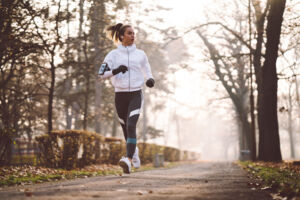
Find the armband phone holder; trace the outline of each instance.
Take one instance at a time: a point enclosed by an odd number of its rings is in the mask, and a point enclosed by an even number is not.
[[[101,75],[103,75],[105,71],[109,71],[109,68],[107,63],[102,63],[99,70],[98,74]]]

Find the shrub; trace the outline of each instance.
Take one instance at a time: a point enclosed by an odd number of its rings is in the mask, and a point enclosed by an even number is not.
[[[138,143],[139,152],[139,156],[141,160],[141,162],[145,164],[154,162],[153,161],[153,157],[154,159],[155,154],[164,152],[163,151],[163,147],[155,144],[143,143]]]
[[[98,134],[92,132],[77,130],[65,130],[63,131],[53,131],[49,134],[42,135],[36,138],[39,144],[40,152],[39,158],[42,164],[48,167],[59,168],[71,169],[77,167],[82,167],[89,164],[95,163],[100,156],[96,154],[99,152],[101,142],[104,141],[104,137]]]
[[[180,159],[180,150],[172,147],[165,147],[163,152],[164,156],[164,160],[167,161],[172,162],[181,160]]]
[[[122,139],[111,137],[105,137],[93,132],[77,130],[64,130],[62,131],[53,131],[49,134],[42,135],[36,138],[40,150],[38,157],[39,163],[47,167],[58,168],[71,169],[97,163],[117,164],[120,158],[126,154],[126,142]],[[166,161],[172,162],[181,160],[180,154],[181,154],[180,150],[175,148],[146,143],[138,143],[139,153],[142,164],[153,163],[155,154],[163,154],[165,162]],[[182,154],[182,158],[185,160],[193,159],[194,154],[185,150]]]

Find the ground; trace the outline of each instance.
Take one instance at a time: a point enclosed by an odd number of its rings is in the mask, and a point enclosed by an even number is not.
[[[234,163],[228,162],[206,162],[202,161],[193,163],[180,165],[167,169],[163,168],[134,173],[127,175],[112,175],[54,182],[48,183],[43,183],[27,186],[15,186],[2,188],[0,191],[0,199],[33,199],[54,200],[82,199],[86,200],[91,199],[145,199],[149,200],[164,199],[196,199],[200,200],[205,199],[236,200],[234,199],[251,200],[265,200],[272,199],[270,195],[264,190],[258,190],[248,185],[250,181],[246,172],[241,167]]]

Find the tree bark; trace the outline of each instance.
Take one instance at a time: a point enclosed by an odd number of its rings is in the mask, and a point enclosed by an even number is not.
[[[100,38],[99,36],[101,35],[100,30],[104,30],[104,27],[100,27],[103,19],[99,19],[101,18],[101,14],[105,14],[105,6],[103,1],[94,0],[93,2],[92,19],[92,31],[93,45],[95,49],[95,51],[93,63],[93,67],[96,75],[99,67],[99,61],[101,53],[100,47],[102,47],[99,40]],[[101,106],[102,96],[101,98],[102,92],[102,87],[99,81],[98,82],[96,77],[95,86],[95,132],[97,133],[101,133]],[[100,12],[100,17],[99,15]]]
[[[55,62],[56,48],[59,44],[61,37],[59,31],[60,10],[61,7],[61,0],[58,3],[58,8],[55,19],[56,24],[55,28],[56,40],[52,45],[52,48],[50,49],[49,45],[46,45],[46,51],[51,55],[50,62],[51,81],[50,84],[49,93],[48,98],[49,96],[48,103],[48,133],[49,135],[53,128],[52,120],[53,116],[53,105],[54,95],[56,76],[56,69]],[[40,37],[44,44],[48,44],[47,43],[45,39],[41,34]]]
[[[253,63],[255,75],[255,79],[257,87],[257,103],[256,101],[257,109],[257,115],[258,129],[260,130],[262,129],[263,119],[261,109],[262,111],[262,64],[261,64],[263,40],[264,36],[264,28],[266,16],[267,12],[269,8],[269,4],[268,2],[264,11],[262,11],[261,4],[259,0],[252,0],[252,4],[253,4],[256,21],[255,20],[256,32],[257,32],[256,43],[255,49],[253,53]]]
[[[87,129],[87,125],[88,111],[89,100],[90,84],[90,78],[88,74],[87,73],[86,80],[86,89],[84,97],[85,101],[84,99],[85,103],[84,101],[84,114],[83,125],[83,129],[85,130]]]
[[[69,98],[66,98],[65,101],[65,106],[66,124],[66,129],[71,129],[72,125],[72,116],[70,110],[71,106]],[[72,81],[70,76],[69,67],[68,65],[66,68],[66,78],[65,91],[70,92],[71,90]],[[68,17],[67,22],[67,36],[69,42],[70,40],[70,21]],[[70,61],[70,55],[68,50],[66,53],[67,62],[68,61]],[[67,0],[67,11],[69,14],[69,0]],[[67,42],[67,49],[70,49],[70,44],[71,43]]]
[[[259,132],[259,160],[268,161],[281,161],[282,159],[280,148],[279,132],[278,128],[277,105],[277,81],[276,62],[278,55],[278,47],[280,39],[281,27],[283,19],[283,14],[285,7],[286,0],[271,0],[269,13],[267,17],[268,21],[266,32],[267,39],[266,48],[266,52],[264,64],[262,70],[262,91],[261,108],[260,112],[262,119],[262,123]]]
[[[52,53],[51,56],[52,57],[51,60],[50,64],[51,66],[50,70],[51,72],[51,84],[49,89],[48,110],[48,133],[50,133],[52,131],[53,127],[52,123],[53,113],[53,100],[54,96],[55,80],[55,70],[54,57],[54,53]]]

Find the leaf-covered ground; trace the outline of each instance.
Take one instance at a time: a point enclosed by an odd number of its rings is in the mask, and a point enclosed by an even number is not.
[[[81,169],[69,170],[71,171],[60,169],[55,169],[36,166],[24,165],[26,166],[16,166],[0,167],[0,186],[19,185],[29,184],[36,183],[51,181],[66,179],[80,178],[110,174],[120,174],[121,170],[119,166],[113,165],[108,165],[105,164],[101,165],[92,165]]]
[[[95,176],[100,176],[105,175],[112,174],[120,176],[122,175],[122,170],[119,166],[115,165],[105,164],[99,165],[92,165],[79,169],[69,170],[59,169],[55,169],[37,166],[26,165],[22,166],[14,166],[0,167],[0,187],[15,185],[24,185],[45,182],[53,181],[70,179],[79,178],[85,178]],[[141,168],[137,169],[132,168],[132,171],[142,171],[151,169],[155,168],[151,164],[141,165]],[[179,164],[175,162],[174,163],[165,162],[165,167],[171,167]]]
[[[274,198],[280,199],[281,198],[286,199],[290,199],[294,198],[296,199],[300,199],[300,165],[296,165],[292,162],[283,162],[279,163],[265,162],[239,162],[246,170],[250,172],[250,176],[254,182],[250,182],[249,185],[254,188],[258,188],[264,190],[269,190]]]

